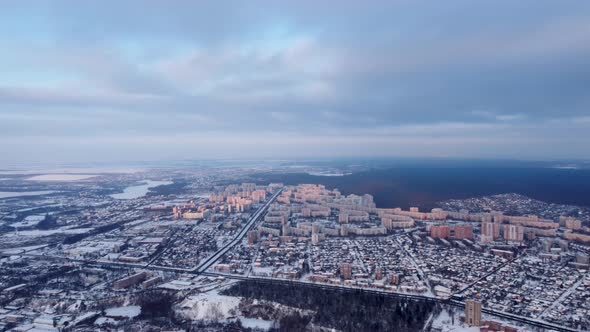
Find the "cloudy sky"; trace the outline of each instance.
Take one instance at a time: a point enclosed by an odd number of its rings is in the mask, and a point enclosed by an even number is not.
[[[0,3],[0,162],[130,161],[135,160],[236,158],[369,157],[397,156],[543,159],[590,158],[590,1],[547,0],[432,1],[410,0],[372,1],[122,1],[39,1],[7,0]]]

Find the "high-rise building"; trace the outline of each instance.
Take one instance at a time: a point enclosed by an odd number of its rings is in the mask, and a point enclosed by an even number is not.
[[[493,220],[494,223],[499,223],[501,224],[504,220],[504,216],[503,212],[499,211],[492,211],[491,213]]]
[[[395,285],[399,284],[400,278],[401,277],[396,274],[392,274],[389,276],[389,280],[391,285]]]
[[[565,227],[568,229],[575,230],[579,230],[582,228],[582,224],[580,220],[570,217],[569,217],[565,219]]]
[[[247,233],[247,236],[248,244],[251,245],[255,244],[259,239],[259,232],[256,230],[252,230]]]
[[[343,279],[347,280],[352,278],[352,267],[350,263],[341,263],[340,268],[340,272]]]
[[[312,245],[318,245],[320,241],[319,236],[319,234],[318,233],[314,233],[311,235],[311,239]]]
[[[504,239],[507,241],[518,242],[522,242],[524,238],[524,227],[519,225],[504,225]]]
[[[319,234],[320,230],[320,226],[317,224],[312,224],[312,234]]]
[[[438,226],[432,226],[430,229],[430,236],[433,238],[448,239],[450,236],[450,226],[448,225],[440,225]]]
[[[284,236],[288,236],[290,233],[290,226],[287,224],[283,224],[282,227],[282,235]]]
[[[375,279],[378,280],[382,280],[383,278],[383,271],[381,267],[377,267],[375,271]]]
[[[348,236],[348,229],[347,225],[343,224],[342,224],[340,228],[340,235],[343,236]]]
[[[480,326],[481,324],[481,302],[476,301],[472,300],[468,300],[465,304],[466,323],[471,326]]]
[[[174,206],[176,207],[173,207],[173,215],[174,219],[180,219],[182,216],[182,209],[178,207]]]
[[[469,225],[456,225],[454,228],[454,238],[457,239],[473,239],[473,226]]]
[[[482,242],[490,242],[494,240],[497,240],[500,236],[500,224],[496,223],[488,222],[483,222],[481,226],[482,240]]]
[[[349,221],[349,217],[348,213],[340,213],[339,216],[339,222],[343,224],[348,223]]]
[[[264,201],[266,198],[266,191],[262,190],[256,190],[251,193],[252,200],[254,200],[256,202]]]

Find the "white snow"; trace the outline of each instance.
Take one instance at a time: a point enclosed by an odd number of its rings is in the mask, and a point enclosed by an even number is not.
[[[144,183],[140,185],[131,186],[124,189],[123,193],[121,193],[110,195],[112,198],[119,199],[132,199],[141,197],[146,195],[150,189],[158,186],[172,184],[172,181],[153,181],[149,180]]]
[[[24,218],[22,221],[11,224],[11,227],[31,227],[36,225],[46,217],[42,215],[32,215]]]
[[[470,327],[466,325],[461,323],[458,313],[455,313],[454,322],[451,318],[451,314],[444,308],[438,316],[434,318],[432,325],[433,328],[441,329],[442,332],[449,332],[453,331],[462,332],[479,332],[481,328],[477,327]]]
[[[30,196],[38,196],[51,194],[57,192],[55,191],[31,191],[27,192],[0,192],[0,199],[5,198],[21,197]]]
[[[34,250],[42,248],[48,246],[48,244],[44,244],[40,245],[30,246],[13,248],[2,250],[0,251],[4,254],[14,255],[23,253],[25,252]]]
[[[7,233],[4,235],[5,237],[26,236],[34,237],[47,236],[55,234],[81,234],[86,233],[94,229],[92,228],[81,228],[71,229],[59,228],[61,229],[47,230],[40,230],[16,231],[11,233]]]
[[[38,181],[42,182],[46,181],[51,182],[63,182],[78,181],[92,178],[98,176],[91,174],[45,174],[41,175],[37,175],[26,179],[26,180],[31,181]]]
[[[94,323],[96,325],[100,325],[111,324],[115,324],[118,322],[112,318],[104,317],[98,317]]]
[[[123,317],[132,318],[138,316],[141,312],[141,307],[139,306],[124,306],[120,307],[110,308],[105,310],[106,314],[106,316],[111,317]]]
[[[188,298],[181,303],[181,308],[183,308],[183,313],[189,318],[195,320],[224,320],[236,315],[232,312],[236,311],[240,302],[240,298],[236,297],[220,295],[217,290],[209,292],[197,294]]]
[[[267,331],[272,327],[273,323],[273,321],[269,321],[260,319],[252,318],[248,318],[241,316],[239,318],[241,322],[243,327],[254,329],[258,329],[262,330]]]

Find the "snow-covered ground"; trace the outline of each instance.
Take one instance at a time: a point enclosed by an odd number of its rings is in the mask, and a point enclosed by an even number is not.
[[[0,199],[5,198],[21,197],[30,196],[38,196],[51,194],[57,192],[55,191],[31,191],[27,192],[0,192]]]
[[[171,184],[174,182],[168,181],[158,181],[146,180],[143,184],[139,185],[131,186],[124,189],[123,193],[121,193],[110,195],[112,198],[119,199],[132,199],[142,197],[148,193],[149,189],[154,188],[158,186]]]
[[[17,231],[5,234],[4,237],[12,237],[21,236],[34,237],[47,236],[55,234],[81,234],[86,233],[94,229],[92,228],[77,228],[73,229],[59,228],[58,229],[48,230],[37,230]]]
[[[456,309],[443,308],[441,312],[437,316],[433,317],[431,328],[435,329],[439,329],[443,332],[479,332],[481,327],[469,326],[461,321],[461,317],[465,315],[464,310]],[[515,322],[494,316],[482,314],[482,323],[486,321],[493,321],[501,324],[505,326],[517,327],[519,331],[525,332],[527,331],[531,331],[530,326],[523,326],[523,324],[515,324]]]
[[[107,324],[116,324],[117,322],[115,319],[107,317],[98,317],[94,323],[95,325],[99,325],[99,326]]]
[[[269,321],[260,319],[252,318],[248,318],[241,316],[239,318],[243,327],[254,329],[258,329],[266,331],[270,329],[273,325],[273,321]]]
[[[141,313],[141,307],[139,306],[134,305],[132,306],[125,306],[119,307],[109,308],[105,310],[106,316],[111,317],[116,317],[133,318],[137,316]]]
[[[239,319],[243,327],[266,331],[270,329],[275,323],[274,319],[265,316],[266,320],[259,317],[248,317],[244,316],[244,307],[239,307],[243,297],[221,295],[219,292],[228,286],[223,286],[205,292],[190,296],[186,299],[177,307],[177,311],[183,316],[188,319],[221,322],[233,322]],[[280,315],[295,312],[295,311],[305,315],[313,314],[313,312],[283,305],[278,303],[265,301],[253,300],[252,304],[256,306],[264,303],[270,305],[275,313]]]
[[[96,177],[98,175],[92,174],[44,174],[42,175],[38,175],[25,179],[29,181],[52,182],[67,182],[84,180]]]
[[[40,245],[30,246],[13,248],[2,250],[1,249],[0,253],[4,254],[13,255],[20,254],[28,251],[32,251],[38,249],[48,246],[48,244],[44,244]]]
[[[479,327],[470,327],[466,324],[462,324],[460,320],[460,313],[450,313],[447,309],[443,309],[439,315],[435,317],[432,323],[432,328],[440,329],[444,332],[449,332],[453,331],[462,332],[478,332],[480,331]],[[464,313],[460,310],[461,314]]]
[[[46,217],[43,215],[32,215],[24,218],[22,221],[14,223],[9,226],[14,227],[30,227],[35,226]]]
[[[115,173],[128,174],[141,172],[146,170],[145,168],[133,167],[60,167],[56,168],[38,167],[31,165],[27,165],[25,170],[19,167],[0,171],[0,175],[26,175],[49,174],[90,174]]]
[[[180,306],[184,315],[188,318],[195,320],[218,321],[226,320],[236,316],[237,311],[241,298],[222,295],[221,296],[217,290],[212,291],[191,296],[182,302]]]

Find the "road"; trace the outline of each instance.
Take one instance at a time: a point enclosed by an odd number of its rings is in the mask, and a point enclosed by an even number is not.
[[[146,263],[134,263],[116,262],[97,260],[79,259],[67,257],[42,254],[24,253],[19,255],[40,258],[46,259],[63,260],[95,266],[111,267],[116,268],[141,268],[151,270],[155,270],[182,273],[200,273],[205,271],[222,257],[227,252],[241,241],[247,233],[253,227],[256,222],[267,210],[270,205],[281,193],[283,189],[280,189],[262,206],[252,215],[246,224],[232,240],[206,259],[200,263],[197,267],[190,269],[170,267],[158,266],[152,264],[157,256]],[[158,256],[164,252],[162,251]]]
[[[463,308],[465,302],[445,298],[441,298],[425,295],[399,293],[383,290],[353,287],[341,285],[326,284],[300,280],[290,280],[253,276],[247,276],[235,275],[207,272],[207,270],[229,251],[235,246],[239,244],[247,233],[256,223],[283,190],[281,189],[274,194],[266,203],[255,212],[234,239],[220,249],[214,254],[199,264],[196,268],[188,269],[165,267],[150,265],[100,261],[65,258],[66,257],[23,253],[22,256],[31,256],[39,258],[67,260],[93,266],[109,267],[114,268],[139,268],[171,272],[196,274],[217,277],[221,276],[229,279],[258,282],[290,286],[305,287],[312,287],[331,290],[338,290],[350,292],[362,292],[370,294],[384,296],[390,298],[430,302],[445,304]],[[551,330],[567,332],[575,332],[577,330],[539,320],[485,308],[482,308],[482,312],[491,315]]]
[[[309,281],[280,279],[254,276],[246,276],[207,272],[199,272],[195,269],[191,270],[176,268],[171,268],[155,266],[150,266],[145,268],[145,264],[129,264],[110,262],[68,259],[60,256],[25,255],[40,258],[58,259],[79,262],[90,266],[94,266],[116,268],[144,268],[142,269],[182,273],[188,273],[214,277],[224,277],[230,279],[245,281],[251,281],[282,285],[292,287],[315,287],[320,289],[337,290],[352,292],[362,292],[375,295],[379,295],[394,299],[408,299],[417,301],[432,302],[450,305],[457,307],[464,308],[464,302],[455,300],[424,295],[399,293],[395,292],[376,289],[372,289],[330,284],[316,283]],[[540,320],[485,308],[481,308],[483,313],[515,321],[550,330],[565,332],[575,332],[579,330],[557,325]]]
[[[370,294],[383,296],[394,299],[407,299],[416,301],[431,302],[449,305],[461,308],[465,307],[464,302],[450,299],[414,294],[407,294],[381,290],[377,289],[360,288],[341,285],[327,284],[310,282],[310,281],[279,279],[266,277],[242,276],[231,275],[216,273],[206,272],[200,274],[208,276],[216,277],[220,276],[232,279],[265,283],[269,284],[282,285],[290,287],[311,287],[329,290],[336,290],[348,292],[361,292]],[[485,308],[482,308],[482,312],[494,316],[519,322],[546,329],[565,332],[576,332],[578,330],[532,318],[512,314]]]
[[[214,254],[209,257],[199,264],[194,270],[195,272],[200,273],[205,272],[209,268],[216,262],[225,254],[235,246],[241,242],[244,237],[262,215],[266,212],[268,208],[274,201],[282,191],[282,189],[280,189],[261,207],[252,215],[247,223],[235,237],[232,241],[225,245]]]

